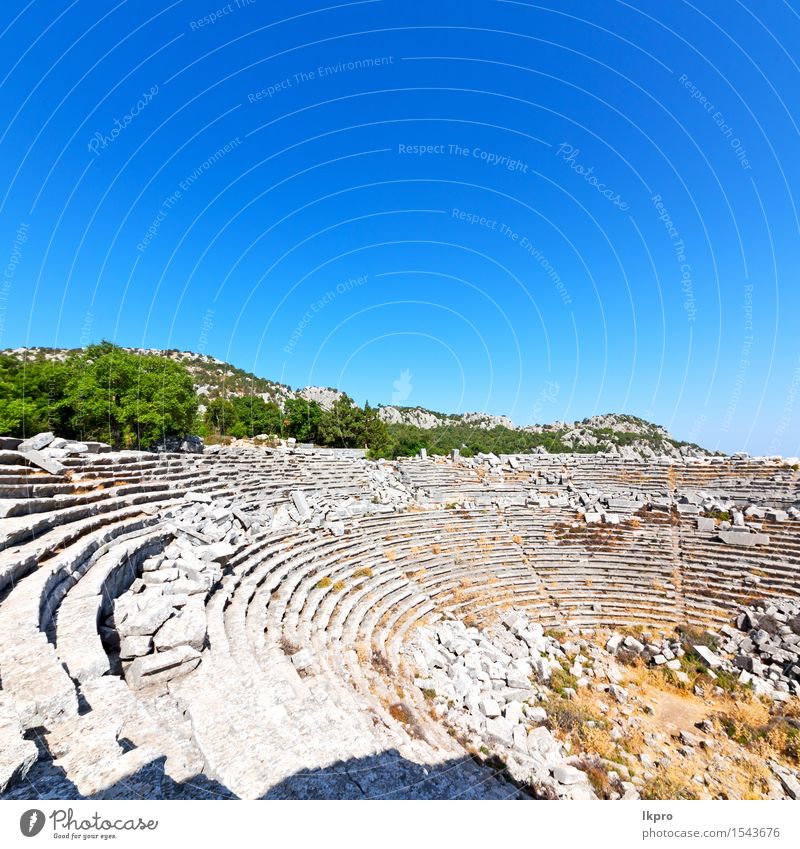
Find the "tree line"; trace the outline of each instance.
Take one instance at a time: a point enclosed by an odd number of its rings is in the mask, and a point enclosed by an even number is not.
[[[55,360],[24,360],[0,353],[0,434],[24,438],[47,429],[64,438],[107,442],[116,448],[149,449],[166,436],[199,435],[211,440],[229,437],[252,437],[264,434],[325,446],[368,449],[370,457],[412,456],[424,448],[431,454],[446,454],[457,448],[465,457],[480,453],[526,453],[542,445],[550,452],[574,450],[561,442],[562,431],[534,433],[501,427],[483,429],[465,424],[453,424],[427,429],[401,424],[388,425],[379,416],[379,408],[357,405],[344,394],[327,410],[315,402],[300,398],[287,399],[282,406],[257,394],[232,396],[227,394],[205,401],[196,394],[190,373],[184,365],[161,355],[134,353],[104,341]]]
[[[257,395],[219,397],[209,401],[200,415],[201,401],[185,366],[166,357],[129,351],[105,341],[57,359],[24,360],[0,353],[0,435],[24,438],[47,429],[64,438],[107,442],[115,448],[148,449],[165,437],[195,434],[208,438],[251,437],[263,434],[334,447],[366,447],[376,456],[390,456],[392,446],[387,427],[370,404],[360,408],[347,396],[340,397],[328,411],[315,402],[299,398],[288,399],[282,407]]]

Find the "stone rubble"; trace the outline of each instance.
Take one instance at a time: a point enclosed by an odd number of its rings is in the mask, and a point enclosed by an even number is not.
[[[83,793],[99,792],[164,753],[177,781],[204,773],[231,791],[255,799],[291,776],[396,749],[411,764],[462,759],[454,769],[476,781],[467,790],[443,779],[438,794],[637,799],[657,772],[715,748],[717,732],[699,722],[669,733],[646,722],[654,708],[627,675],[628,664],[686,686],[690,670],[703,669],[695,698],[707,701],[735,682],[778,711],[798,694],[800,593],[791,570],[800,506],[796,470],[780,459],[662,456],[646,463],[617,448],[591,455],[460,455],[367,461],[360,450],[325,449],[266,437],[210,446],[188,435],[144,453],[38,434],[28,440],[0,439],[0,794],[40,766],[30,732],[42,733],[57,765]],[[617,743],[639,734],[646,750],[611,762],[564,731],[560,717],[592,697],[602,702],[602,715],[586,721]],[[798,791],[796,769],[775,760],[766,792],[773,799]],[[678,608],[714,631],[680,636],[662,629]],[[727,792],[710,767],[689,778],[708,799]],[[475,790],[490,773],[470,762],[463,747],[514,781]],[[329,778],[332,795],[357,796],[349,779]],[[731,599],[767,596],[734,615]]]

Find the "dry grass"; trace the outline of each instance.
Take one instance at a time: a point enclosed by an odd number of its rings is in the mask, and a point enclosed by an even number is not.
[[[323,589],[331,586],[332,582],[329,576],[325,576],[317,582],[315,586],[319,589]]]
[[[439,543],[435,543],[431,545],[431,551],[434,555],[438,555],[442,553],[442,547]]]
[[[373,570],[369,567],[363,567],[356,570],[353,574],[353,578],[369,578],[373,577]]]

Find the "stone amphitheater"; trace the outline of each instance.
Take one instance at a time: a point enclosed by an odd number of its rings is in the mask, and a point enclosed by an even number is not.
[[[600,455],[482,455],[367,461],[360,452],[246,442],[180,452],[114,452],[100,444],[67,443],[46,433],[28,441],[0,440],[0,798],[593,798],[600,793],[587,777],[586,753],[571,750],[548,721],[547,681],[566,668],[565,704],[582,689],[617,703],[616,739],[628,732],[638,698],[626,684],[616,655],[628,645],[654,665],[679,671],[682,648],[665,636],[680,623],[721,633],[728,646],[705,650],[709,675],[731,668],[777,706],[797,699],[799,671],[794,616],[800,611],[800,480],[797,468],[781,460],[728,457],[640,460]],[[611,798],[639,798],[650,765],[644,753],[637,764],[613,763]],[[698,725],[662,742],[673,758],[700,750],[713,721],[698,715]],[[763,795],[784,799],[798,793],[797,772],[776,761],[763,779]],[[695,778],[701,798],[715,797],[713,768]]]

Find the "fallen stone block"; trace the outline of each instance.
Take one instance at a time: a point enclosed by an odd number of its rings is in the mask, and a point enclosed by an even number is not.
[[[120,659],[125,660],[131,660],[149,654],[152,649],[153,641],[151,637],[147,635],[141,636],[130,636],[126,637],[120,641],[119,652]]]
[[[555,780],[564,785],[573,785],[588,782],[588,779],[585,773],[573,766],[566,763],[563,763],[556,766],[552,769],[552,773]]]
[[[42,470],[54,475],[61,474],[65,471],[65,466],[56,460],[46,456],[37,450],[30,449],[23,452],[25,457],[30,464],[42,469]]]
[[[720,657],[714,653],[711,649],[704,645],[700,644],[701,645],[694,645],[693,649],[703,660],[709,668],[714,669],[722,666],[722,661]]]
[[[177,647],[181,645],[187,645],[199,651],[204,647],[207,631],[207,623],[204,605],[198,600],[192,599],[179,613],[166,621],[160,628],[156,634],[153,642],[157,652]]]
[[[747,531],[719,530],[718,536],[722,542],[728,545],[732,545],[746,547],[751,547],[759,545],[768,545],[770,541],[769,535],[761,533],[754,533]]]
[[[126,679],[131,687],[138,689],[155,684],[161,684],[183,676],[195,669],[200,663],[201,657],[200,653],[189,646],[181,646],[170,650],[137,658],[128,668],[126,675]]]
[[[55,438],[53,432],[42,432],[32,437],[26,439],[19,444],[17,450],[26,453],[30,451],[39,451],[52,443]]]

